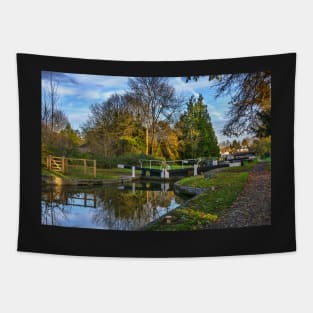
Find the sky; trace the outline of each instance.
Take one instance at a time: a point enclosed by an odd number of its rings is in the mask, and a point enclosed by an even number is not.
[[[124,93],[128,88],[128,81],[129,77],[121,76],[110,76],[53,72],[53,78],[58,84],[58,89],[59,101],[57,107],[65,113],[73,129],[78,129],[87,121],[91,104],[100,103],[106,100],[114,93]],[[215,98],[216,91],[212,83],[208,81],[208,76],[201,76],[198,81],[189,81],[187,84],[184,77],[170,77],[168,81],[170,85],[174,87],[178,95],[184,96],[187,100],[192,95],[198,96],[200,93],[204,97],[204,101],[207,106],[215,132],[219,142],[230,139],[222,135],[221,131],[226,121],[226,114],[229,108],[228,104],[230,97],[223,97]],[[51,72],[47,72],[43,71],[41,83],[42,90],[47,86],[49,76]],[[185,109],[185,105],[182,109],[182,113]]]

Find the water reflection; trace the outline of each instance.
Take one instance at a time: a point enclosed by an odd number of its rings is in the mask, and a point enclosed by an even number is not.
[[[175,208],[185,200],[174,194],[172,187],[169,183],[151,182],[137,182],[118,186],[80,187],[56,187],[42,190],[42,203],[41,201],[42,213],[41,218],[42,224],[69,227],[90,228],[124,230],[136,230],[141,228],[162,215],[167,213]]]

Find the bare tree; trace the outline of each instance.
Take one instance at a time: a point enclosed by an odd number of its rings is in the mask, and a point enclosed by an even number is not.
[[[55,125],[55,114],[57,110],[57,105],[60,99],[60,97],[58,93],[58,86],[59,84],[57,80],[55,80],[52,72],[50,72],[49,75],[48,82],[43,89],[43,95],[42,99],[43,103],[42,102],[43,110],[43,117],[47,128],[48,124],[49,119],[50,121],[51,131],[54,131]]]
[[[61,110],[55,109],[54,112],[54,126],[53,126],[55,131],[60,131],[65,128],[68,124],[69,123],[68,119],[65,114]]]
[[[149,153],[154,154],[157,126],[159,121],[164,120],[170,120],[171,118],[176,112],[181,103],[180,99],[175,94],[175,89],[168,84],[168,79],[163,77],[138,77],[136,78],[130,78],[128,83],[130,90],[128,94],[128,98],[134,109],[135,113],[142,123],[145,129],[145,139],[146,143],[145,154],[149,156]]]
[[[50,119],[50,109],[48,100],[47,93],[45,88],[43,88],[42,93],[42,114],[41,112],[42,118],[42,122],[44,123],[46,130],[48,127],[48,123]]]

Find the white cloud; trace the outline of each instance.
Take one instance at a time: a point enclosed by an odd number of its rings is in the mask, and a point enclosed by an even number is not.
[[[107,91],[102,93],[102,97],[104,101],[105,100],[107,99],[114,94],[120,94],[120,95],[125,93],[127,91],[125,90],[115,90],[113,91]]]
[[[207,104],[208,110],[208,111],[210,115],[213,120],[217,120],[221,122],[225,122],[226,120],[225,113],[224,111],[220,112],[222,111],[216,109],[212,104]]]
[[[214,118],[215,118],[221,121],[225,121],[226,120],[224,116],[219,112],[215,111],[209,111],[211,117]]]
[[[58,84],[57,88],[57,92],[60,96],[69,95],[75,95],[77,92],[76,88],[65,87],[65,86]],[[49,89],[49,82],[47,80],[43,79],[42,82],[42,88],[50,90]]]
[[[103,101],[107,100],[110,96],[116,93],[120,94],[126,92],[123,90],[119,90],[103,91],[103,90],[99,88],[100,89],[90,89],[82,91],[77,95],[79,98],[89,100],[99,100]]]
[[[187,83],[185,80],[185,78],[179,77],[172,78],[172,84],[176,91],[179,92],[188,92],[196,96],[200,95],[199,94],[196,90],[203,88],[209,88],[211,82],[209,82],[207,76],[202,76],[204,77],[200,77],[197,81],[191,80]]]
[[[77,125],[79,125],[85,122],[88,118],[88,116],[89,112],[74,112],[76,113],[72,113],[69,115],[70,123],[76,126]]]
[[[75,95],[77,91],[75,90],[77,89],[71,88],[70,88],[62,86],[58,86],[57,92],[62,96],[67,95]]]
[[[122,84],[123,85],[127,85],[128,77],[114,76],[95,75],[83,74],[65,74],[67,75],[75,79],[75,80],[78,84],[85,85],[92,85],[100,87],[111,88],[120,88]]]
[[[75,106],[76,105],[71,104],[71,106],[66,107],[62,108],[64,109],[64,111],[68,117],[69,121],[70,122],[72,127],[75,129],[79,128],[82,124],[86,122],[90,113],[89,111],[89,107],[80,107],[79,105]]]
[[[97,90],[89,90],[91,89],[87,90],[80,91],[78,95],[76,95],[80,98],[95,100],[95,99],[99,99],[101,95],[101,91]]]

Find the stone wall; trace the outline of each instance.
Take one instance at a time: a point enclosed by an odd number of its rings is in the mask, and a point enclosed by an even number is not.
[[[205,191],[208,191],[208,189],[206,188],[192,187],[188,186],[184,186],[182,185],[178,182],[177,181],[174,185],[174,191],[179,194],[179,193],[188,195],[192,196],[197,195]]]

